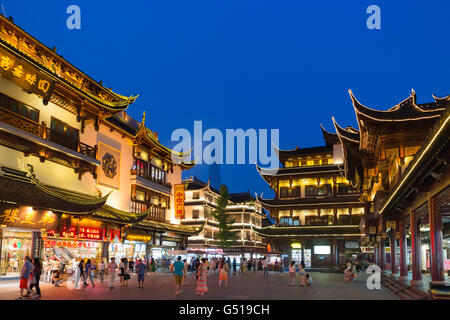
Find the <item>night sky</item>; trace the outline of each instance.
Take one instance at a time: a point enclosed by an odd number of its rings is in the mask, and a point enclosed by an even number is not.
[[[432,94],[444,96],[449,94],[450,61],[449,57],[450,1],[423,1],[298,1],[233,0],[109,1],[54,0],[50,1],[0,0],[8,16],[13,16],[15,23],[49,47],[56,46],[59,54],[90,76],[123,95],[141,95],[127,112],[140,122],[144,109],[147,113],[146,125],[159,133],[160,141],[170,147],[174,145],[170,140],[171,132],[178,127],[193,130],[193,120],[202,120],[204,128],[280,129],[280,149],[323,145],[320,123],[332,131],[331,115],[343,126],[356,126],[356,120],[348,93],[350,87],[360,102],[375,109],[386,110],[409,96],[412,88],[416,91],[419,103],[432,102]],[[224,165],[221,170],[222,180],[232,192],[264,192],[264,198],[272,197],[272,192],[256,171],[254,165]],[[81,7],[81,30],[69,30],[66,26],[66,7],[75,3]],[[369,30],[366,26],[366,8],[373,3],[381,7],[381,30]],[[196,175],[207,181],[209,169],[204,165],[185,172],[184,176]]]

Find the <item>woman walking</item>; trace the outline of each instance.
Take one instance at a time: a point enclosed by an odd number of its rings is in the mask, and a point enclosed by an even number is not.
[[[220,261],[219,268],[219,286],[221,286],[223,280],[225,283],[225,287],[228,287],[227,282],[227,278],[229,269],[228,268],[228,264],[226,263],[224,258]]]
[[[90,279],[91,282],[93,287],[95,287],[95,284],[93,279],[94,275],[94,271],[93,267],[91,263],[91,259],[88,259],[85,268],[85,277],[89,279]],[[85,282],[86,284],[88,283],[86,282]]]
[[[296,270],[295,261],[292,261],[289,267],[290,281],[289,285],[292,286],[296,285],[295,284],[295,282]]]
[[[153,277],[156,277],[156,264],[154,258],[151,258],[150,265],[150,275],[153,275]]]
[[[183,274],[183,285],[187,285],[188,283],[188,266],[187,261],[185,258],[183,261],[184,265]]]
[[[201,260],[202,262],[199,267],[197,273],[198,278],[197,282],[196,293],[198,295],[204,295],[204,293],[208,291],[207,282],[208,268],[207,270],[206,258],[202,258]]]
[[[41,298],[41,292],[39,284],[40,279],[42,271],[42,267],[40,262],[38,258],[34,258],[33,263],[34,268],[32,272],[32,279],[31,283],[30,288],[31,291],[34,287],[36,291],[36,292],[35,296],[33,293],[34,298]]]
[[[125,258],[121,258],[119,266],[120,273],[119,274],[120,280],[120,284],[123,286],[125,270]]]
[[[125,258],[123,258],[123,275],[122,279],[123,279],[122,285],[124,286],[128,286],[128,281],[130,278],[130,274],[128,272],[128,260]]]
[[[302,259],[300,266],[299,265],[300,282],[300,286],[302,286],[302,287],[306,285],[306,279],[305,264],[303,260]]]

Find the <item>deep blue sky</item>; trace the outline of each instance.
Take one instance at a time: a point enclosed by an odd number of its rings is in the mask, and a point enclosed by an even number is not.
[[[450,2],[433,0],[425,1],[306,1],[228,0],[114,1],[56,0],[50,1],[0,0],[8,16],[13,16],[15,23],[50,47],[56,46],[58,53],[96,80],[103,80],[104,85],[123,95],[140,94],[138,99],[127,112],[140,121],[143,110],[147,111],[147,125],[159,133],[161,142],[169,146],[172,131],[177,128],[193,129],[193,120],[202,120],[204,128],[268,128],[280,128],[280,148],[289,149],[323,144],[319,123],[332,130],[331,116],[335,116],[340,124],[356,126],[355,116],[347,91],[350,87],[362,103],[373,108],[387,109],[408,96],[412,87],[416,90],[419,102],[431,102],[433,94],[440,96],[450,94],[449,82],[450,66],[449,52]],[[227,184],[232,192],[252,190],[270,197],[271,191],[252,165],[222,166],[222,182]],[[82,30],[66,29],[66,7],[71,4],[79,4],[82,14]],[[366,25],[366,9],[371,3],[381,7],[381,30],[367,30]],[[207,179],[208,169],[201,166],[184,173]]]

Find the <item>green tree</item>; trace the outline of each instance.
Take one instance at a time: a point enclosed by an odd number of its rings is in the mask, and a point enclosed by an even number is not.
[[[226,209],[230,197],[228,191],[227,187],[225,185],[221,185],[220,190],[220,195],[218,199],[218,207],[216,210],[212,211],[211,215],[218,221],[218,226],[219,230],[217,236],[218,241],[221,248],[225,248],[229,247],[234,244],[237,237],[237,231],[231,231],[231,225],[236,222],[234,219],[230,219],[229,215],[226,213]]]

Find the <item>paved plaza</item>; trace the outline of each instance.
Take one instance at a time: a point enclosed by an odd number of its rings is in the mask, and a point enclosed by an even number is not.
[[[258,299],[281,300],[303,300],[318,299],[347,300],[398,300],[399,298],[384,287],[378,290],[368,290],[366,286],[366,274],[359,273],[356,281],[352,283],[344,283],[342,273],[323,273],[311,272],[310,274],[314,282],[313,287],[303,287],[297,286],[293,287],[289,286],[288,274],[270,273],[268,279],[264,278],[262,272],[251,273],[243,275],[229,275],[229,287],[218,287],[218,274],[213,274],[208,277],[208,284],[209,292],[203,297],[195,295],[195,277],[193,273],[188,274],[189,283],[183,287],[183,292],[178,296],[174,296],[174,283],[171,273],[158,273],[155,279],[146,278],[144,289],[138,289],[136,275],[133,275],[127,287],[121,287],[117,279],[114,290],[109,289],[108,282],[101,283],[97,278],[94,289],[91,285],[82,289],[69,289],[66,282],[58,288],[46,283],[41,283],[42,299],[49,300],[162,300],[172,299],[181,300],[251,300]],[[0,281],[0,299],[7,300],[12,300],[17,298],[19,294],[19,287],[17,279],[7,281]]]

